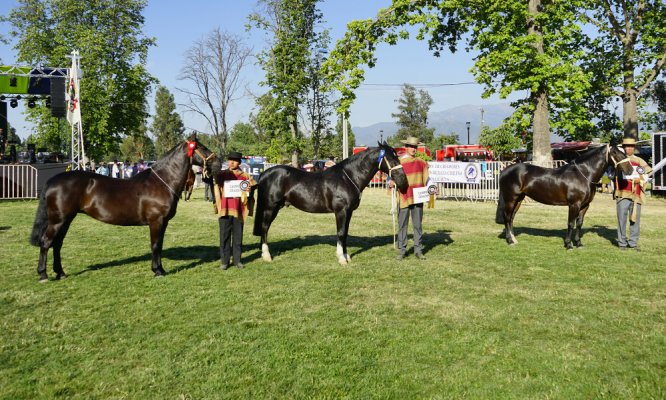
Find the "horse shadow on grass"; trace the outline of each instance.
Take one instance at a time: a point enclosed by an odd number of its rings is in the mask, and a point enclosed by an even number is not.
[[[522,235],[545,237],[560,237],[563,242],[567,232],[567,228],[561,229],[547,229],[523,227],[514,227],[514,234],[517,238]],[[597,225],[590,227],[583,227],[581,230],[581,240],[583,240],[587,234],[595,234],[614,245],[616,243],[617,231],[615,228],[609,228],[605,226]],[[504,231],[503,230],[498,234],[498,238],[505,239]]]
[[[190,246],[167,248],[162,251],[163,264],[165,264],[167,273],[171,274],[197,267],[203,264],[215,261],[220,259],[219,247],[215,246],[204,246],[197,245]],[[87,272],[120,266],[133,263],[140,263],[145,264],[148,269],[151,263],[152,257],[151,252],[146,254],[90,265],[85,269],[72,275],[79,275]],[[191,262],[172,269],[167,268],[170,260],[186,260]]]
[[[335,247],[337,244],[337,235],[310,235],[269,242],[270,251],[273,257],[282,255],[284,253],[289,254],[290,251],[309,247],[310,246],[327,245],[331,246],[331,254],[335,254]],[[389,235],[373,236],[369,237],[363,236],[350,236],[348,238],[347,245],[350,256],[355,257],[375,247],[381,247],[393,244],[393,236]],[[437,246],[443,245],[447,246],[453,242],[449,230],[436,230],[438,231],[422,234],[422,240],[423,250],[424,254]],[[261,258],[261,253],[260,244],[245,252],[243,258],[244,262],[250,262],[255,260]]]

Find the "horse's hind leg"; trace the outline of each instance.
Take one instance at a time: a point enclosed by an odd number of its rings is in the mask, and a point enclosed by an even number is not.
[[[58,279],[64,275],[61,262],[60,253],[65,234],[66,234],[73,217],[54,223],[50,221],[41,240],[40,249],[40,253],[37,270],[40,282],[44,282],[48,281],[47,269],[48,251],[52,246],[54,249],[54,271]]]
[[[503,211],[504,215],[505,227],[505,237],[508,244],[511,245],[517,244],[518,242],[513,232],[513,222],[514,218],[520,207],[525,196],[524,194],[520,194],[516,199],[505,200],[505,206]]]
[[[280,208],[280,204],[274,204],[266,207],[263,211],[261,233],[261,245],[262,259],[267,262],[271,262],[272,258],[267,241],[267,234],[270,227],[272,223],[276,217]]]
[[[67,278],[62,266],[61,257],[61,249],[66,235],[73,219],[73,218],[67,218],[61,227],[52,244],[53,250],[54,259],[53,264],[53,269],[56,274],[56,279]]]

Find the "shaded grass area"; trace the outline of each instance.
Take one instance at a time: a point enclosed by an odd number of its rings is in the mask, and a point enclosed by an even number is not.
[[[338,266],[335,255],[335,224],[333,215],[306,214],[292,208],[282,209],[268,236],[275,262],[264,263],[250,225],[245,228],[244,270],[220,271],[217,222],[199,189],[190,203],[181,203],[166,233],[163,257],[167,278],[154,279],[150,270],[149,236],[147,227],[119,227],[102,224],[83,215],[74,220],[63,249],[63,265],[70,278],[38,285],[36,270],[38,249],[27,244],[37,201],[0,203],[0,272],[0,397],[9,399],[62,398],[612,398],[666,398],[666,252],[662,239],[666,233],[666,201],[653,199],[643,210],[641,253],[622,253],[614,246],[615,228],[614,205],[610,197],[598,196],[587,215],[582,249],[567,252],[563,246],[567,209],[530,203],[523,206],[515,219],[516,246],[507,247],[494,220],[495,204],[444,201],[424,213],[426,263],[411,256],[404,262],[395,261],[389,198],[380,190],[366,190],[351,223],[349,245],[352,265]]]

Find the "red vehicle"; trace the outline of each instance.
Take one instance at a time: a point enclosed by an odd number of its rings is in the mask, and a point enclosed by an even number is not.
[[[447,145],[442,149],[436,151],[436,161],[461,161],[482,160],[489,161],[493,160],[493,154],[491,150],[484,146],[476,144],[470,144],[468,145]]]

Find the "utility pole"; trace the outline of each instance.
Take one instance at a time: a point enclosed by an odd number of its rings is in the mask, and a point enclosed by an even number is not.
[[[469,121],[466,122],[467,134],[467,143],[469,146],[470,142],[470,130],[471,122]]]

